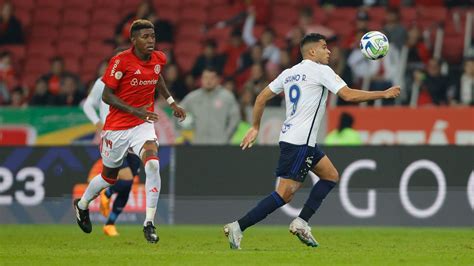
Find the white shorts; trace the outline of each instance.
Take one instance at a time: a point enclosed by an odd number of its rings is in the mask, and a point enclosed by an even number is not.
[[[146,123],[146,122],[132,128],[124,130],[106,130],[102,132],[101,137],[100,149],[102,160],[104,165],[110,168],[117,168],[121,166],[125,157],[130,151],[139,156],[141,149],[146,141],[155,141],[158,146],[158,141],[153,123]]]

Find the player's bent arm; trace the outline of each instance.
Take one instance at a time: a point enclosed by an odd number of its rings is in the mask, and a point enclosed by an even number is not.
[[[338,91],[337,95],[347,102],[363,102],[372,100],[383,99],[389,99],[398,97],[400,94],[400,86],[394,86],[386,90],[382,91],[367,91],[352,89],[347,86],[345,86]]]
[[[170,93],[168,89],[163,77],[160,73],[158,82],[155,88],[158,90],[159,94],[161,94],[167,101],[170,106],[173,109],[174,113],[173,111],[174,116],[180,118],[180,121],[183,121],[186,117],[186,113],[184,109],[177,105]]]
[[[254,105],[253,112],[253,127],[258,130],[260,126],[261,119],[267,101],[268,101],[277,95],[267,86],[257,97]]]
[[[114,90],[105,85],[102,96],[102,100],[106,103],[122,111],[129,113],[133,115],[137,115],[136,114],[137,109],[127,104],[122,100],[114,94]]]

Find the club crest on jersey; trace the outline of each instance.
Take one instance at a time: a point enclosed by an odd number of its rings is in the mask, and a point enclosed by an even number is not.
[[[117,71],[114,75],[114,77],[118,80],[120,80],[122,78],[123,74],[121,71]]]
[[[281,130],[283,134],[287,132],[290,128],[292,125],[293,124],[290,124],[284,123]]]
[[[154,71],[157,75],[158,74],[160,73],[161,67],[158,63],[156,66],[155,64]]]

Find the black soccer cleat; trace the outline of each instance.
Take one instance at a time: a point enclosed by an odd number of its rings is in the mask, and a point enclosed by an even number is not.
[[[151,223],[150,221],[146,223],[146,225],[143,230],[145,239],[150,243],[157,243],[159,240],[159,238],[157,234],[155,229],[156,229],[152,222]]]
[[[77,223],[83,232],[87,233],[91,233],[92,229],[92,225],[89,216],[89,210],[83,210],[78,207],[78,203],[80,199],[75,199],[73,204],[76,216],[76,219]]]

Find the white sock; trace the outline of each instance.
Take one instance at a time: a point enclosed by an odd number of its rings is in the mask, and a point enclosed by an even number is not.
[[[82,197],[78,203],[78,207],[83,210],[89,209],[88,208],[89,203],[97,197],[102,189],[106,188],[112,185],[106,181],[105,181],[103,177],[100,174],[96,176],[91,180]]]
[[[145,169],[146,179],[145,185],[146,191],[146,216],[144,224],[145,226],[148,221],[154,222],[155,215],[158,201],[161,189],[161,179],[159,171],[160,169],[159,160],[154,158],[146,161],[144,168]]]

